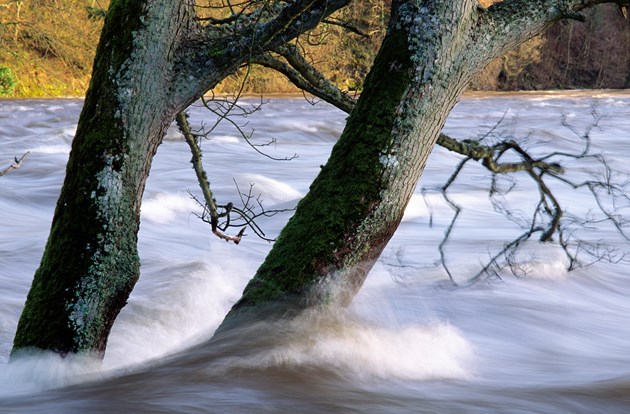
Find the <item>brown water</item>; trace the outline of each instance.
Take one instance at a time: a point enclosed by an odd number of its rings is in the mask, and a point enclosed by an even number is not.
[[[65,361],[44,353],[8,365],[8,355],[19,312],[43,249],[81,101],[3,101],[0,107],[0,161],[31,150],[25,166],[0,180],[0,413],[562,413],[630,413],[630,266],[624,262],[615,265],[602,263],[567,274],[563,254],[552,246],[530,243],[525,250],[528,275],[519,279],[504,274],[503,281],[455,289],[448,285],[435,248],[452,216],[437,194],[428,193],[434,216],[434,227],[428,227],[429,213],[419,190],[412,200],[402,225],[349,310],[325,314],[310,313],[290,322],[264,323],[211,339],[213,332],[271,246],[250,236],[237,247],[212,239],[206,226],[189,213],[196,209],[185,190],[196,188],[186,147],[172,130],[158,153],[143,204],[140,244],[143,277],[116,323],[103,364],[86,358]],[[232,176],[243,186],[253,181],[269,206],[291,206],[305,193],[341,129],[346,116],[323,104],[312,108],[301,100],[277,99],[248,121],[261,141],[277,137],[274,155],[300,155],[289,163],[272,162],[248,150],[231,130],[223,129],[205,146],[215,192],[220,199],[235,198]],[[579,129],[589,124],[592,108],[607,114],[592,143],[622,169],[630,157],[630,95],[604,92],[589,96],[584,93],[469,96],[457,106],[445,129],[458,138],[483,133],[506,113],[508,133],[522,137],[532,132],[560,150],[575,149],[577,137],[561,125],[562,114]],[[514,224],[501,219],[486,202],[486,178],[483,170],[470,169],[463,183],[453,190],[453,197],[466,207],[450,248],[449,262],[460,281],[473,273],[481,260],[515,231]],[[440,186],[460,159],[439,149],[432,156],[421,185]],[[559,188],[564,203],[576,214],[593,208],[583,193]],[[624,246],[606,226],[582,235]],[[533,198],[527,188],[516,192],[511,202],[525,209]],[[277,234],[287,216],[260,222],[270,235]],[[207,116],[199,109],[194,109],[193,123]]]

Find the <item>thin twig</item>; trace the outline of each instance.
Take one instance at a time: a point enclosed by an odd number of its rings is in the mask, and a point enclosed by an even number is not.
[[[507,265],[515,276],[521,270],[515,261],[516,253],[523,242],[538,233],[540,242],[551,242],[556,234],[558,243],[568,259],[567,271],[583,265],[578,256],[582,251],[595,259],[586,265],[603,260],[614,262],[626,260],[630,255],[602,243],[591,243],[578,238],[576,232],[577,228],[585,230],[604,223],[610,223],[624,241],[630,241],[630,236],[625,232],[630,224],[619,209],[630,209],[630,198],[627,194],[627,189],[630,185],[630,176],[613,169],[601,154],[590,154],[591,131],[598,126],[602,117],[594,109],[592,113],[594,122],[581,133],[563,118],[563,125],[577,137],[582,144],[582,149],[574,153],[555,152],[536,158],[513,139],[502,140],[493,145],[481,145],[479,140],[456,141],[445,136],[446,148],[467,154],[440,190],[444,199],[453,211],[453,217],[438,248],[441,262],[452,282],[453,277],[446,264],[446,247],[462,208],[449,198],[447,191],[458,177],[464,165],[471,159],[481,160],[483,166],[491,172],[490,199],[496,211],[523,228],[523,232],[490,257],[479,272],[469,279],[467,283],[473,283],[483,276],[498,276],[497,271]],[[517,184],[512,178],[508,189],[498,188],[498,177],[508,178],[508,174],[524,170],[538,188],[539,198],[529,219],[521,216],[500,198],[508,194]],[[591,216],[583,220],[571,216],[564,220],[565,212],[547,180],[554,180],[576,190],[584,188],[590,192],[602,217]],[[564,159],[596,161],[601,168],[592,174],[592,179],[577,183],[564,176],[566,171],[560,163]],[[502,163],[498,161],[509,153],[520,158],[518,162]],[[496,124],[491,130],[498,130]],[[609,198],[606,203],[602,196]],[[613,204],[610,209],[607,203]]]
[[[211,191],[207,176],[202,164],[202,153],[197,143],[197,139],[192,132],[185,113],[181,112],[176,115],[176,121],[178,126],[190,148],[192,153],[192,158],[193,168],[196,174],[198,182],[204,196],[205,203],[204,207],[209,213],[211,218],[210,221],[212,232],[218,237],[228,242],[231,241],[238,245],[243,237],[244,228],[235,236],[228,235],[219,230],[218,225],[219,214],[215,200]]]
[[[22,166],[22,162],[27,158],[30,153],[30,151],[25,152],[20,158],[15,157],[13,163],[8,167],[1,171],[0,172],[0,177],[10,172],[11,171],[18,169]]]

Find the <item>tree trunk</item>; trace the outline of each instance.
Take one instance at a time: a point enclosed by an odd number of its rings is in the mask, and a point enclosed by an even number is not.
[[[466,76],[458,76],[453,58],[459,55],[441,45],[443,40],[453,36],[451,28],[440,28],[431,33],[435,38],[422,39],[422,44],[411,45],[407,26],[402,26],[409,14],[406,9],[412,2],[394,2],[389,30],[365,83],[363,92],[327,162],[274,245],[272,250],[227,317],[221,329],[231,325],[233,320],[261,314],[261,306],[272,304],[266,311],[282,316],[314,305],[329,304],[347,304],[362,285],[367,274],[397,228],[428,156],[450,110],[466,84]],[[425,48],[426,73],[418,73],[415,69],[418,57],[412,51],[413,46]],[[470,6],[475,2],[447,2],[454,13]],[[440,16],[458,21],[458,16]]]
[[[61,353],[92,352],[102,355],[114,320],[127,299],[140,273],[136,244],[141,200],[152,158],[174,116],[248,60],[275,48],[313,27],[350,0],[301,0],[266,4],[251,16],[238,15],[228,31],[222,25],[201,27],[195,19],[191,0],[112,0],[95,59],[93,75],[79,123],[46,249],[19,322],[12,357],[29,346]],[[330,158],[260,269],[226,319],[225,328],[271,304],[275,315],[319,304],[349,303],[395,230],[448,113],[470,79],[486,62],[540,31],[553,22],[600,0],[506,0],[487,9],[479,9],[475,0],[395,0],[389,31],[359,102]]]
[[[242,297],[232,308],[218,331],[229,329],[253,318],[290,315],[312,306],[348,304],[365,280],[366,276],[397,228],[427,160],[449,113],[472,78],[491,60],[545,29],[556,21],[588,5],[580,1],[550,1],[545,5],[532,1],[508,0],[483,10],[475,0],[394,0],[388,32],[365,83],[365,87],[329,160],[313,183],[262,265],[245,289]]]
[[[350,0],[298,0],[269,7],[258,18],[234,22],[234,31],[210,26],[204,28],[194,19],[194,2],[186,0],[112,0],[97,51],[91,80],[68,162],[64,184],[56,208],[50,234],[40,266],[35,275],[15,336],[12,358],[27,348],[47,349],[60,353],[94,352],[102,357],[112,325],[139,277],[137,239],[141,199],[153,157],[168,127],[176,115],[243,64],[254,53],[263,53],[314,27],[321,20],[346,4]]]
[[[149,7],[148,1],[112,1],[98,49],[93,74],[68,162],[65,181],[58,201],[49,238],[41,264],[37,271],[20,320],[14,342],[14,350],[29,347],[53,350],[62,354],[89,350],[104,353],[109,331],[139,276],[139,262],[136,245],[141,198],[153,156],[170,122],[171,103],[168,99],[168,75],[171,70],[173,47],[179,41],[177,28],[189,25],[186,9],[180,2],[168,1]]]

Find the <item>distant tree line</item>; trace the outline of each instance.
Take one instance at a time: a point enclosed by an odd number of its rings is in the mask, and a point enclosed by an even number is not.
[[[534,90],[588,88],[630,88],[630,20],[618,18],[622,11],[614,4],[606,4],[584,12],[586,21],[565,20],[552,27],[544,34],[536,37],[491,63],[473,83],[472,88],[486,90]]]
[[[36,96],[83,95],[89,81],[89,73],[108,0],[0,0],[0,68],[6,68],[15,74],[16,83],[11,92],[12,96]],[[630,88],[630,20],[617,18],[620,12],[617,6],[609,4],[586,12],[586,22],[565,21],[492,62],[472,81],[471,88],[478,90],[533,90],[587,88]],[[302,39],[300,46],[307,51],[311,62],[341,88],[350,91],[362,91],[364,78],[383,39],[389,16],[391,0],[356,0],[319,26],[316,32]],[[292,92],[297,91],[284,77],[273,71],[254,66],[247,74],[246,92]],[[219,86],[218,91],[227,91],[241,85],[244,73],[237,73]],[[480,0],[485,6],[494,0]]]
[[[244,86],[254,64],[277,71],[301,88],[349,112],[345,127],[330,155],[266,257],[218,329],[216,339],[232,330],[263,320],[292,317],[308,309],[331,309],[348,306],[399,225],[434,145],[438,144],[465,156],[441,192],[457,214],[460,208],[448,198],[447,189],[467,161],[477,161],[494,173],[526,172],[537,184],[540,195],[529,225],[514,215],[510,216],[528,230],[505,249],[536,236],[543,243],[556,239],[570,256],[572,251],[562,221],[562,207],[546,182],[551,177],[575,188],[586,188],[596,197],[613,196],[607,204],[598,203],[605,217],[594,219],[590,211],[583,225],[609,220],[625,238],[625,219],[606,207],[628,203],[627,191],[611,183],[615,175],[600,156],[603,178],[579,183],[560,176],[565,170],[561,161],[591,157],[589,131],[597,127],[600,118],[594,110],[594,122],[584,133],[564,122],[582,144],[577,151],[552,152],[537,158],[513,139],[489,142],[483,138],[458,140],[440,133],[451,111],[470,83],[486,66],[499,63],[501,79],[508,79],[509,62],[524,54],[533,66],[543,45],[522,45],[563,19],[586,20],[581,10],[603,3],[619,4],[622,15],[630,6],[630,0],[504,0],[484,9],[477,0],[392,0],[388,19],[380,2],[354,2],[355,9],[345,10],[352,0],[251,0],[235,3],[230,0],[111,0],[98,46],[90,83],[78,124],[46,246],[18,324],[11,356],[15,360],[37,348],[61,354],[88,353],[103,357],[111,327],[141,274],[137,247],[141,201],[154,155],[175,118],[193,153],[193,166],[208,205],[205,218],[220,239],[239,242],[243,232],[226,234],[220,222],[238,208],[230,202],[219,205],[207,187],[210,178],[199,165],[198,133],[187,126],[185,110],[194,103],[207,98],[223,80],[239,72]],[[354,101],[314,66],[323,66],[317,51],[327,50],[330,66],[339,69],[350,58],[382,36],[382,43],[364,80],[358,71],[353,88],[362,92]],[[237,105],[238,96],[223,99],[228,112],[205,107],[226,119]],[[357,35],[357,42],[345,56],[333,45]],[[595,244],[596,259],[615,261],[608,251]],[[493,181],[489,193],[504,195],[510,189]],[[97,12],[83,8],[84,19],[99,21]],[[348,32],[336,40],[337,27]],[[344,77],[359,66],[348,65]],[[486,270],[498,263],[494,255]],[[357,7],[374,5],[372,12]],[[443,266],[448,273],[448,261],[442,257]],[[384,37],[380,28],[388,20]],[[452,223],[439,249],[446,243]],[[504,208],[500,200],[493,207]]]
[[[13,96],[33,97],[42,96],[83,96],[87,87],[95,51],[102,25],[102,19],[95,19],[95,10],[102,10],[108,7],[110,0],[0,0],[0,67],[9,68],[15,75],[17,82]]]

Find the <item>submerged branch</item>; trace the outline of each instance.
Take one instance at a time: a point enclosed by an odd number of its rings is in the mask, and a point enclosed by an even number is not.
[[[1,171],[0,172],[0,177],[10,172],[11,171],[18,169],[22,166],[22,162],[27,158],[30,153],[30,151],[25,152],[20,158],[15,157],[13,163],[8,167]]]
[[[523,243],[538,234],[540,242],[552,242],[555,236],[568,261],[567,270],[572,270],[582,263],[577,258],[582,251],[594,258],[594,262],[602,260],[615,261],[627,260],[629,254],[599,243],[594,244],[575,238],[576,229],[585,229],[608,221],[623,240],[628,241],[630,237],[625,233],[629,222],[619,211],[630,208],[630,198],[627,194],[627,188],[630,184],[630,176],[613,169],[601,154],[590,154],[591,132],[598,125],[602,117],[593,110],[593,122],[581,134],[563,118],[562,124],[574,134],[582,145],[576,152],[552,152],[536,158],[513,139],[501,139],[493,145],[481,145],[479,140],[457,141],[445,135],[440,136],[445,148],[467,156],[458,165],[454,172],[440,189],[443,198],[453,211],[453,216],[439,245],[441,263],[452,283],[456,284],[446,262],[445,246],[449,241],[456,222],[463,209],[451,199],[447,192],[469,160],[478,160],[491,174],[489,197],[496,211],[523,228],[523,232],[489,257],[478,273],[468,279],[467,283],[473,283],[483,276],[498,276],[498,270],[508,265],[514,275],[522,271],[516,263],[516,252]],[[525,172],[538,189],[538,199],[529,218],[522,217],[504,201],[498,198],[506,195],[516,187],[516,181],[509,178],[510,186],[506,189],[499,188],[499,177],[504,178],[515,172]],[[601,215],[598,219],[592,212],[583,220],[573,217],[563,220],[566,212],[549,184],[550,180],[566,185],[575,190],[585,188],[590,192]],[[593,160],[600,166],[592,175],[593,179],[577,182],[566,177],[561,162],[568,160]],[[521,161],[504,163],[499,160],[509,155]],[[502,119],[491,130],[496,130]]]

